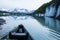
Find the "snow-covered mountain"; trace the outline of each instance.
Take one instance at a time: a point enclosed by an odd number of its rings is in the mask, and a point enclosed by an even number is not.
[[[4,11],[14,13],[22,13],[29,14],[33,12],[34,12],[34,10],[22,9],[17,8],[13,9],[7,9],[1,8],[0,11]]]
[[[30,10],[24,9],[15,9],[17,8],[13,9],[14,10],[10,12],[17,13],[24,13],[28,14],[34,12],[34,10]]]
[[[1,8],[0,11],[8,11],[10,9],[7,9]]]

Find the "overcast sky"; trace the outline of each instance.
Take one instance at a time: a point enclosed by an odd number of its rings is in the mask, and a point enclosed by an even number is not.
[[[52,0],[0,0],[0,8],[6,8],[4,9],[8,8],[6,9],[15,8],[23,8],[33,10],[37,9],[39,7],[43,4]]]

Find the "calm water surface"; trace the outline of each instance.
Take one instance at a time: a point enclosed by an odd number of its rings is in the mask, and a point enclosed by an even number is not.
[[[30,34],[34,40],[60,40],[60,21],[52,18],[44,17],[46,18],[41,17],[37,17],[27,16],[7,16],[5,17],[0,17],[1,18],[5,19],[6,20],[6,24],[2,25],[1,24],[0,31],[0,37],[3,35],[7,34],[7,33],[15,28],[20,24],[23,24],[26,29]]]

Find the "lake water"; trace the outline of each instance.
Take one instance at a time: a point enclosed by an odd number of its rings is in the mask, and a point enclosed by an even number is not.
[[[3,17],[4,16],[0,17],[1,18],[5,19],[6,20],[6,24],[2,25],[1,24],[0,31],[0,37],[3,37],[3,35],[7,34],[7,33],[17,27],[18,25],[23,24],[26,29],[30,34],[33,39],[36,40],[60,40],[60,21],[52,18],[47,17],[43,18],[44,17],[40,17],[26,16],[7,16]]]

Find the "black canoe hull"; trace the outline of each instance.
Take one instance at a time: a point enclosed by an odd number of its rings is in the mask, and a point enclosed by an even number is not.
[[[13,32],[10,32],[9,35],[9,39],[13,39],[24,40],[28,40],[29,35],[30,36],[31,40],[33,40],[27,31],[24,27],[23,25],[19,25],[17,30]]]

